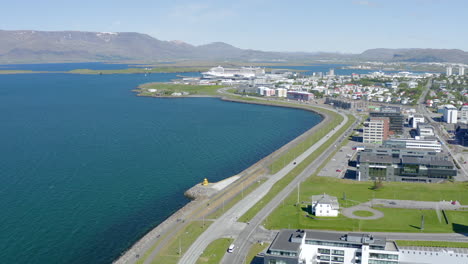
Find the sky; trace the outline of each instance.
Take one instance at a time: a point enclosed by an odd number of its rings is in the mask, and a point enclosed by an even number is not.
[[[195,1],[179,0],[82,0],[78,1],[60,0],[28,0],[16,1],[0,0],[0,30],[32,30],[61,31],[65,30],[111,32],[135,32],[144,33],[161,40],[180,40],[194,45],[198,45],[221,41],[240,48],[270,51],[289,51],[359,53],[372,48],[454,48],[468,51],[468,21],[467,16],[468,0],[299,0],[293,1],[261,0],[199,0]]]

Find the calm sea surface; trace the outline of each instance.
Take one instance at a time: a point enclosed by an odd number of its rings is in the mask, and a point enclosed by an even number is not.
[[[301,110],[226,102],[213,98],[162,99],[137,97],[130,91],[139,84],[151,81],[166,81],[176,78],[176,74],[128,75],[103,75],[34,74],[30,75],[0,75],[0,263],[110,263],[148,231],[186,203],[183,192],[206,177],[211,181],[218,181],[241,171],[318,123],[321,119],[317,115]]]

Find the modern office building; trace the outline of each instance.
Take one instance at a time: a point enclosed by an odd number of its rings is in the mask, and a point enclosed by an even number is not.
[[[382,147],[387,148],[394,148],[419,149],[433,151],[437,152],[441,152],[442,148],[441,145],[438,140],[434,139],[414,139],[411,138],[407,139],[395,139],[385,140],[382,145]]]
[[[402,133],[403,129],[404,117],[402,113],[401,115],[401,111],[400,107],[396,107],[384,106],[377,112],[370,112],[370,117],[388,117],[389,119],[389,129],[390,133]]]
[[[277,235],[268,249],[264,257],[264,264],[353,264],[357,263],[362,264],[438,264],[442,263],[459,264],[466,264],[468,259],[468,249],[460,249],[398,246],[395,242],[387,240],[384,236],[374,236],[369,234],[355,233],[342,234],[334,232],[303,230],[296,230],[282,229]]]
[[[464,123],[468,123],[468,105],[465,105],[461,107],[459,112],[460,114],[460,122]]]
[[[366,143],[373,143],[380,144],[385,140],[388,138],[389,132],[389,118],[387,117],[372,117],[368,119],[370,120],[364,122],[363,135],[363,142]]]
[[[418,123],[416,133],[420,138],[433,137],[435,136],[434,127],[431,125],[423,123]]]
[[[468,147],[468,124],[458,124],[457,128],[455,133],[459,143],[463,146]]]
[[[456,124],[457,122],[457,114],[458,112],[456,107],[452,105],[445,105],[443,109],[443,121],[447,123],[452,123]]]
[[[410,123],[413,129],[416,129],[417,128],[417,124],[420,123],[424,123],[425,120],[423,115],[417,114],[416,114],[410,119]]]
[[[457,169],[454,164],[447,155],[428,150],[415,149],[391,148],[378,147],[374,148],[368,148],[358,153],[357,163],[358,171],[358,180],[363,181],[373,180],[376,178],[386,181],[428,182],[438,182],[450,179],[457,175]]]
[[[287,94],[287,99],[293,100],[308,101],[312,100],[314,97],[315,96],[311,93],[299,91],[288,91]]]

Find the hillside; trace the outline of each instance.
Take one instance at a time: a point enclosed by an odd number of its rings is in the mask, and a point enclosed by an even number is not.
[[[274,61],[302,62],[319,60],[348,62],[363,61],[416,62],[459,62],[468,63],[468,52],[454,49],[372,49],[359,54],[354,54],[291,52],[269,52],[238,48],[222,42],[218,42],[197,46],[180,41],[162,41],[145,34],[129,32],[121,32],[117,33],[105,32],[57,31],[52,32],[24,30],[12,31],[0,30],[0,63],[65,62],[106,61],[142,61],[175,60],[222,61],[228,60],[249,62]]]

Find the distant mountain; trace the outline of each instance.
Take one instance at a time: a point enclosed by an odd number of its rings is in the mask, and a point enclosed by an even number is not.
[[[286,59],[296,57],[287,53],[267,52],[240,49],[225,43],[217,42],[198,46],[194,46],[181,41],[162,41],[145,34],[124,32],[120,33],[97,32],[61,31],[54,32],[23,30],[19,31],[10,31],[0,30],[0,62],[44,62],[89,61],[152,60],[194,59],[201,60],[233,60],[246,59],[253,60],[276,59]]]
[[[403,62],[445,62],[464,63],[468,63],[468,52],[463,51],[458,49],[370,49],[357,56],[357,58],[364,60]]]
[[[317,60],[340,61],[370,61],[435,62],[463,62],[468,63],[468,53],[461,50],[435,49],[372,49],[359,54],[354,54],[291,52],[269,52],[238,48],[222,42],[218,42],[197,46],[192,45],[179,40],[171,41],[162,41],[145,34],[126,32],[113,33],[105,32],[57,31],[52,32],[24,30],[10,31],[0,30],[0,63],[29,62],[73,62],[96,61],[125,61],[186,60],[202,60],[206,61],[225,60],[258,62],[265,61],[308,61]]]

